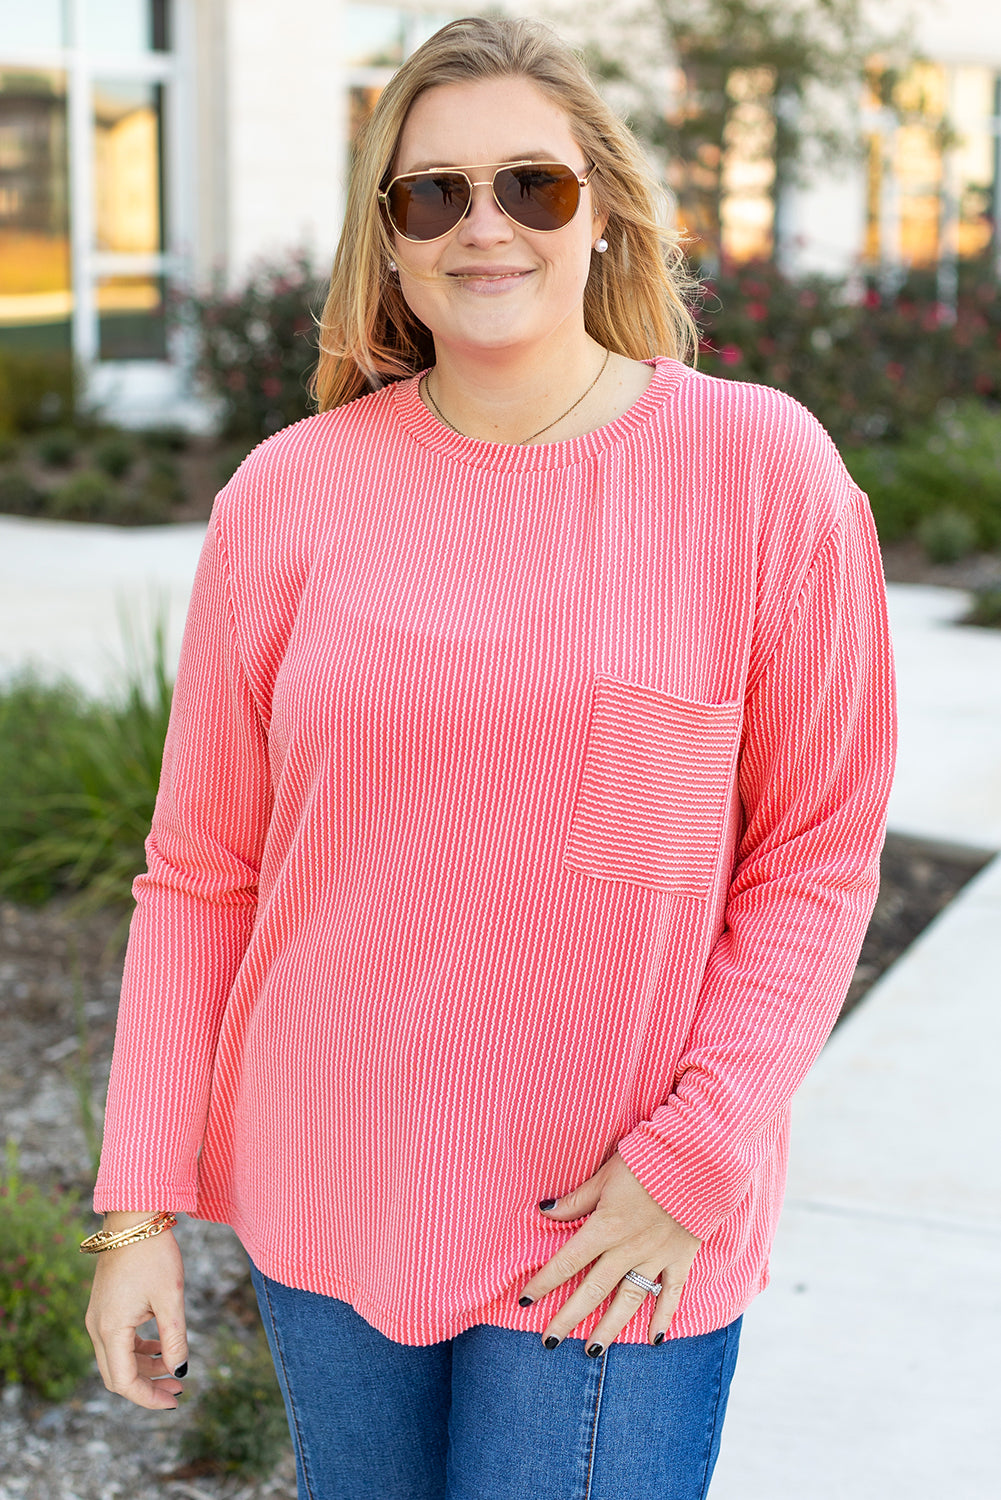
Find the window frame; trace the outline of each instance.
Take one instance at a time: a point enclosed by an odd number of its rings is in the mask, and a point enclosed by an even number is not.
[[[178,247],[192,244],[192,218],[186,153],[185,111],[193,108],[187,45],[191,33],[190,0],[173,0],[166,38],[172,50],[117,55],[85,47],[85,0],[65,0],[65,47],[3,50],[4,67],[61,70],[66,78],[67,152],[71,294],[70,337],[74,357],[85,369],[138,363],[160,367],[177,362],[180,350],[169,334],[166,360],[100,359],[97,282],[108,276],[156,276],[168,286],[182,278],[187,264]],[[163,248],[153,255],[103,251],[96,248],[93,95],[96,81],[158,83],[162,89],[160,194],[163,218]]]

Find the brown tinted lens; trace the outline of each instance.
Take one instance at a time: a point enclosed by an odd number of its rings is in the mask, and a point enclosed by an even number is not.
[[[463,175],[455,173],[442,173],[399,178],[388,189],[387,204],[389,216],[395,228],[403,237],[415,240],[430,240],[445,234],[459,223],[469,203],[470,193],[469,183]]]
[[[548,231],[564,227],[574,216],[580,201],[580,187],[576,176],[568,167],[552,164],[533,164],[526,166],[501,169],[494,178],[494,191],[498,202],[504,211],[518,223],[527,228]]]

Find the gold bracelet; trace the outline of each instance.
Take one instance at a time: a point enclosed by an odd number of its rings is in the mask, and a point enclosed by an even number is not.
[[[82,1253],[97,1253],[147,1239],[175,1226],[178,1220],[175,1213],[167,1211],[160,1211],[151,1218],[118,1233],[102,1229],[81,1242],[79,1248]]]

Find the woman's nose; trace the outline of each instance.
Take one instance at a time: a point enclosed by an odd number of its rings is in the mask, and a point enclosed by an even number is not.
[[[460,241],[467,244],[499,243],[511,239],[513,235],[514,225],[498,206],[493,194],[492,181],[473,183],[470,206],[460,225]]]

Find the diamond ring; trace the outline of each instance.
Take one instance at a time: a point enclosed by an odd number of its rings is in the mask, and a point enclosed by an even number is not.
[[[650,1280],[635,1270],[629,1270],[625,1275],[624,1280],[629,1280],[643,1288],[649,1293],[655,1295],[659,1295],[662,1290],[662,1283]]]

